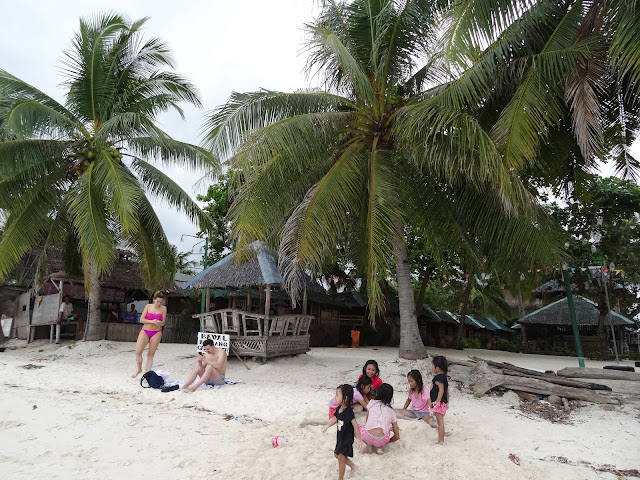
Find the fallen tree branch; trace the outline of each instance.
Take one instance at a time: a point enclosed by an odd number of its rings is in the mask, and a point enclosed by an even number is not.
[[[452,379],[466,383],[470,386],[475,395],[482,396],[488,391],[498,386],[502,386],[512,390],[517,390],[546,395],[556,395],[573,399],[588,401],[596,403],[619,404],[619,400],[614,397],[604,396],[585,389],[559,385],[541,379],[495,374],[489,367],[485,361],[479,359],[474,369],[459,365],[449,371]]]
[[[516,376],[527,378],[533,378],[555,384],[565,386],[577,388],[582,388],[592,390],[602,390],[611,391],[611,388],[605,385],[583,382],[566,378],[560,377],[556,375],[546,375],[542,374],[536,375],[532,375],[509,370],[503,370],[503,375]]]
[[[607,370],[594,368],[583,368],[569,367],[558,371],[557,374],[558,376],[574,378],[585,378],[602,379],[617,380],[640,381],[640,373],[611,370]]]

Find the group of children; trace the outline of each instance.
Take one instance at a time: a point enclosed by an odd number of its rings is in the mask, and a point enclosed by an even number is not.
[[[343,479],[347,464],[354,473],[357,467],[350,459],[353,455],[353,444],[356,437],[359,441],[362,454],[375,448],[377,454],[383,454],[385,445],[399,440],[400,436],[397,422],[398,418],[410,420],[423,420],[438,429],[438,444],[444,443],[445,432],[444,419],[449,401],[449,393],[447,375],[448,364],[444,356],[437,356],[432,359],[433,380],[427,388],[424,384],[421,373],[414,369],[407,374],[408,386],[408,397],[402,409],[393,409],[391,405],[394,391],[392,386],[382,382],[378,365],[375,360],[368,360],[355,386],[344,384],[337,387],[335,396],[330,403],[328,423],[304,419],[300,426],[323,423],[323,432],[337,423],[337,439],[334,455],[339,463],[339,480]],[[359,425],[355,418],[354,409],[360,410],[359,404],[367,413],[364,425]]]

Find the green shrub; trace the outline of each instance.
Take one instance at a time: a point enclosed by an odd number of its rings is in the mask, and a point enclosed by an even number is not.
[[[494,348],[503,351],[507,351],[515,353],[521,352],[523,346],[521,342],[512,342],[506,339],[502,338],[498,338],[494,344]]]
[[[481,345],[480,340],[476,339],[470,339],[463,344],[464,348],[476,349],[480,349]]]
[[[481,348],[485,349],[489,349],[491,346],[492,342],[492,338],[488,335],[482,335],[480,342]]]

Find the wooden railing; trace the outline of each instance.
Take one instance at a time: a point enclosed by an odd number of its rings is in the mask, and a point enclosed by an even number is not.
[[[223,309],[201,314],[196,314],[192,316],[199,319],[202,331],[207,332],[230,334],[230,335],[251,337],[252,336],[260,337],[279,336],[307,335],[313,315],[293,314],[270,316],[234,309]]]

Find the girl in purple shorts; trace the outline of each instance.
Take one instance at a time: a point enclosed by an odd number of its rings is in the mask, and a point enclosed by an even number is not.
[[[376,398],[370,401],[367,407],[367,417],[365,425],[359,425],[362,443],[362,453],[366,453],[369,449],[369,446],[375,447],[378,454],[383,454],[385,445],[392,442],[398,441],[400,438],[396,414],[391,406],[390,407],[393,397],[393,388],[390,384],[383,383],[378,390]],[[394,433],[390,437],[390,431]]]
[[[422,375],[419,371],[414,369],[407,374],[407,378],[409,386],[408,393],[408,397],[402,409],[394,409],[399,418],[411,420],[412,419],[428,421],[430,416],[429,405],[429,391],[423,385]],[[408,409],[409,405],[412,408]]]

